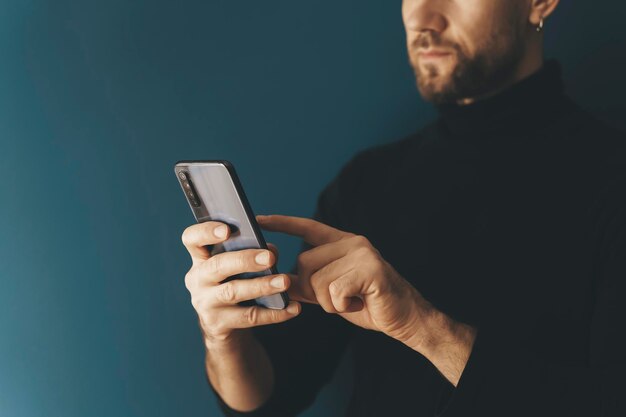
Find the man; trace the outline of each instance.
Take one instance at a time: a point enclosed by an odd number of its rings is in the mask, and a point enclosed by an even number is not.
[[[421,95],[436,105],[440,117],[410,138],[360,151],[320,194],[314,219],[275,215],[258,218],[262,228],[302,237],[306,243],[291,274],[222,282],[226,277],[243,272],[264,270],[277,259],[277,249],[240,251],[210,256],[204,246],[227,239],[229,230],[214,222],[190,226],[182,236],[194,262],[185,279],[200,320],[206,346],[206,374],[226,416],[292,416],[310,406],[323,385],[329,381],[348,343],[354,356],[355,381],[348,416],[555,416],[626,416],[623,398],[626,344],[620,334],[626,322],[626,309],[620,301],[626,289],[626,136],[599,123],[564,95],[559,63],[543,60],[542,33],[544,23],[557,6],[559,0],[404,0],[402,8],[409,54]],[[286,290],[293,300],[286,311],[244,306],[239,302]]]

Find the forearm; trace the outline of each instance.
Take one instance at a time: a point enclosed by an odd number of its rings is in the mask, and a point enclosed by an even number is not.
[[[229,341],[205,341],[206,349],[206,357],[205,362],[207,375],[210,383],[228,406],[238,411],[251,411],[261,406],[269,397],[272,391],[274,383],[274,376],[272,364],[263,347],[249,331],[243,331],[238,333]]]
[[[456,387],[469,358],[477,332],[475,328],[463,323],[456,322],[445,314],[431,306],[420,322],[416,325],[417,329],[411,338],[405,343],[410,347],[425,356],[439,371],[448,381]]]

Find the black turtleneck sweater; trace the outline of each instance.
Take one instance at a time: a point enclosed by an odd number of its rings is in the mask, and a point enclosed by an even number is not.
[[[330,380],[342,354],[349,347],[354,361],[354,387],[347,414],[352,417],[383,416],[626,416],[626,345],[623,335],[626,325],[626,136],[600,123],[564,95],[559,63],[549,59],[539,71],[492,97],[464,106],[438,105],[439,118],[413,136],[358,152],[319,196],[315,218],[338,228],[366,236],[396,270],[439,309],[458,321],[476,326],[478,333],[470,357],[457,387],[452,386],[423,355],[378,332],[361,329],[315,305],[304,304],[302,314],[288,322],[253,329],[275,365],[276,387],[268,402],[251,413],[234,412],[217,396],[221,408],[227,416],[293,416],[311,405],[321,387]]]

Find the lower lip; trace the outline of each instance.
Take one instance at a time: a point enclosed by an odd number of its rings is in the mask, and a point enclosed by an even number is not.
[[[447,53],[420,53],[419,56],[424,59],[436,59],[445,57],[451,54]]]

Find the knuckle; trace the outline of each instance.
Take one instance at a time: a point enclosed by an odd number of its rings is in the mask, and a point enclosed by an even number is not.
[[[329,291],[331,294],[336,296],[341,294],[341,290],[342,290],[341,284],[337,281],[333,281],[329,286]]]
[[[220,271],[222,269],[223,259],[223,254],[219,254],[210,258],[206,261],[207,267],[207,272],[211,275],[217,275]]]
[[[206,307],[205,309],[206,304],[204,299],[197,297],[192,297],[191,299],[191,303],[195,310],[199,313],[206,311]]]
[[[355,255],[359,257],[359,258],[363,257],[367,257],[371,255],[372,253],[371,249],[367,246],[358,246],[354,251]]]
[[[207,311],[199,311],[198,313],[202,326],[204,330],[212,334],[216,334],[225,326],[222,320],[218,319],[216,310],[211,312]]]
[[[193,289],[192,285],[193,275],[190,269],[185,275],[184,280],[185,286],[189,292],[192,292]]]
[[[271,310],[270,315],[270,320],[273,322],[277,322],[282,321],[284,316],[283,314],[283,310]]]
[[[258,323],[259,317],[259,310],[257,306],[250,306],[245,309],[244,312],[243,316],[245,323],[249,325],[254,326]]]
[[[368,271],[368,273],[377,276],[381,275],[385,272],[383,263],[375,256],[370,256],[363,264],[364,271]]]
[[[272,323],[278,321],[279,319],[279,310],[272,309],[268,309],[268,310],[264,316],[264,321]]]
[[[218,296],[219,300],[226,303],[233,303],[236,299],[236,285],[231,281],[219,285]]]
[[[369,239],[363,235],[357,235],[359,234],[352,236],[352,240],[356,243],[357,246],[366,247],[370,245]]]

